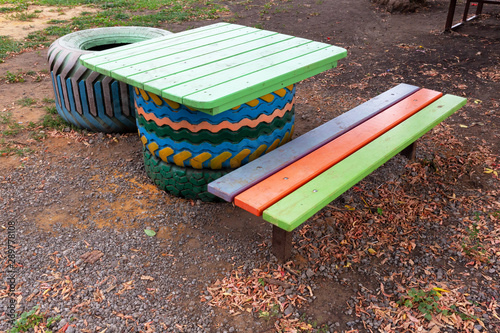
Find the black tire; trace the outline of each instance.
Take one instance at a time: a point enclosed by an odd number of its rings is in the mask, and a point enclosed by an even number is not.
[[[54,89],[56,107],[60,116],[68,122],[80,128],[84,128],[92,131],[109,133],[116,132],[133,132],[137,130],[135,117],[136,113],[133,100],[133,89],[128,85],[93,71],[81,65],[78,60],[81,55],[100,51],[114,47],[146,40],[171,34],[168,30],[145,27],[111,27],[84,30],[75,32],[64,36],[56,40],[50,47],[47,55]]]
[[[207,202],[221,202],[223,200],[215,196],[207,191],[207,184],[215,180],[232,171],[232,169],[210,170],[212,169],[196,169],[188,167],[180,167],[174,164],[167,163],[149,152],[144,146],[143,151],[143,155],[146,172],[153,182],[161,189],[175,196]]]

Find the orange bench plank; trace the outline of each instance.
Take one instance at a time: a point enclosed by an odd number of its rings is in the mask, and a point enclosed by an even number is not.
[[[403,100],[321,147],[257,184],[235,197],[234,202],[237,206],[242,208],[257,216],[261,216],[263,211],[282,198],[320,174],[376,138],[400,123],[439,98],[443,94],[429,89],[421,89]]]

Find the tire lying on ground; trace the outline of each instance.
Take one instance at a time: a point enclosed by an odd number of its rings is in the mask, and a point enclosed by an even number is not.
[[[168,30],[145,27],[110,27],[84,30],[75,32],[64,36],[56,40],[50,47],[47,55],[54,90],[56,107],[60,116],[68,122],[80,128],[84,128],[92,131],[109,133],[116,132],[132,132],[137,130],[132,88],[128,85],[93,71],[81,65],[78,60],[81,55],[105,50],[115,47],[134,43],[171,34]]]
[[[156,185],[161,189],[175,196],[207,202],[223,200],[213,195],[207,191],[207,184],[215,180],[232,171],[232,169],[222,169],[218,170],[204,169],[196,169],[188,167],[180,167],[174,164],[167,163],[151,153],[148,149],[144,147],[143,154],[145,169],[147,174]]]

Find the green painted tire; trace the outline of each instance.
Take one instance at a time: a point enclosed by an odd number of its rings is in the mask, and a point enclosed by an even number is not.
[[[111,133],[116,132],[133,132],[137,130],[135,117],[136,113],[133,100],[133,89],[128,85],[93,71],[81,65],[79,59],[81,55],[100,51],[114,47],[138,42],[171,34],[168,30],[145,27],[109,27],[83,30],[66,35],[53,42],[49,49],[47,56],[54,90],[56,109],[62,118],[75,126],[97,132]]]
[[[188,167],[180,167],[174,164],[167,163],[154,155],[147,149],[143,147],[143,155],[146,173],[159,188],[175,196],[207,202],[219,202],[223,200],[215,196],[207,191],[207,184],[215,180],[232,171],[232,169],[211,170],[209,169],[196,169]]]

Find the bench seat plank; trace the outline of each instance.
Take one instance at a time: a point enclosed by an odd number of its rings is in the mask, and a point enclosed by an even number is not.
[[[467,103],[465,98],[449,95],[445,95],[413,116],[354,153],[264,211],[263,219],[287,231],[291,231],[297,227],[344,192],[353,186],[403,149],[415,141]]]
[[[208,191],[213,194],[231,203],[235,196],[296,160],[304,156],[370,118],[381,111],[391,106],[415,92],[420,88],[406,84],[400,84],[395,87],[346,112],[326,123],[282,146],[237,169],[226,175],[208,184]]]
[[[421,89],[413,94],[328,143],[279,171],[235,197],[234,201],[235,205],[246,210],[255,215],[260,216],[264,210],[276,202],[332,166],[370,142],[441,97],[442,93],[426,89]]]

